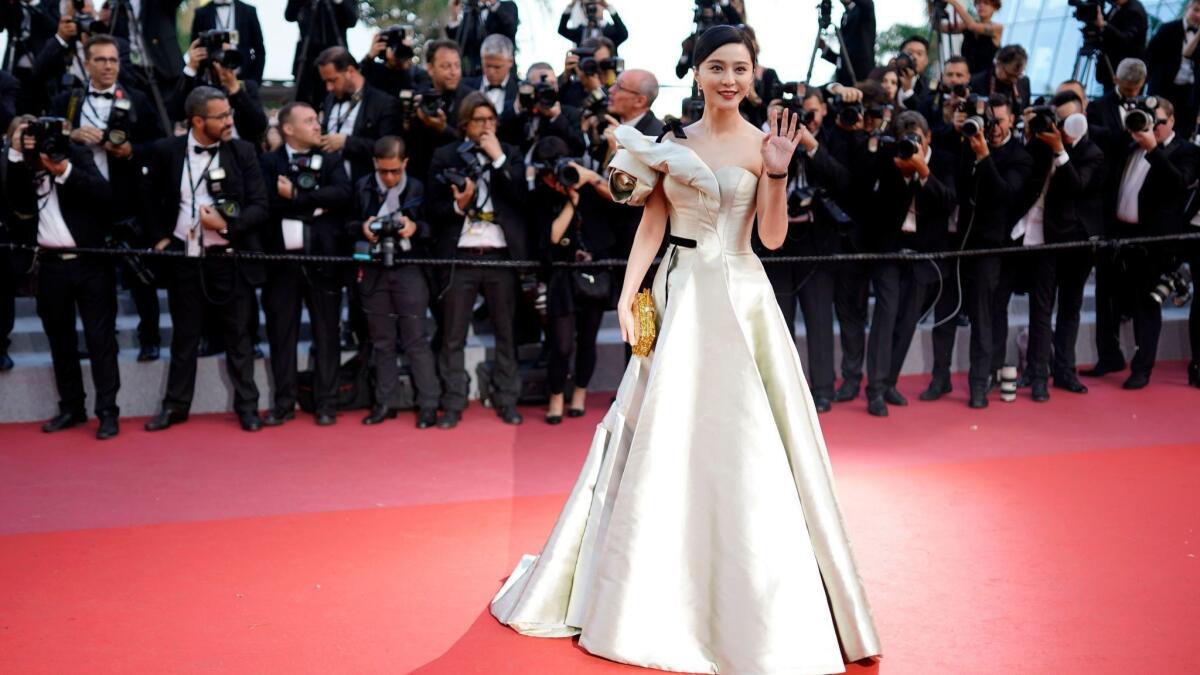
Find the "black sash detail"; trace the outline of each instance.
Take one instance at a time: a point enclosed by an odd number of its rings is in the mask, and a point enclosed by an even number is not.
[[[685,238],[668,234],[668,243],[681,247],[688,248],[697,248],[697,240]]]

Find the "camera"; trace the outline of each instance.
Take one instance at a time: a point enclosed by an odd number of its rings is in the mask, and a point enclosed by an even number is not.
[[[565,188],[572,188],[579,184],[581,179],[578,169],[572,164],[582,162],[582,160],[566,157],[561,157],[551,162],[536,162],[532,165],[539,175],[552,175],[558,184]]]
[[[241,53],[236,48],[239,40],[238,31],[234,30],[211,29],[200,33],[197,38],[199,46],[204,48],[207,52],[207,60],[212,63],[216,63],[227,69],[232,70],[239,68],[243,61]],[[230,49],[225,48],[226,44],[232,45]]]
[[[520,104],[523,111],[530,111],[539,108],[545,111],[554,107],[559,101],[558,92],[552,84],[548,83],[546,75],[542,75],[541,80],[537,83],[524,82],[519,86],[518,93]]]
[[[116,98],[113,102],[106,129],[102,140],[115,146],[119,146],[128,142],[130,129],[134,120],[134,115],[131,100],[124,98]]]
[[[849,104],[844,101],[841,96],[833,96],[830,100],[830,107],[836,111],[836,119],[839,124],[846,127],[852,127],[862,122],[865,115],[865,107],[860,103],[855,103]]]
[[[399,91],[397,95],[400,115],[402,120],[407,121],[411,120],[416,111],[416,97],[415,92],[411,89],[404,89]]]
[[[54,117],[41,117],[28,124],[23,133],[24,137],[33,137],[35,141],[35,152],[46,155],[54,162],[62,162],[68,157],[70,145],[70,126],[66,119]]]
[[[956,85],[949,85],[943,82],[939,84],[938,92],[944,96],[951,96],[962,99],[970,95],[971,91],[969,85],[962,84]]]
[[[911,56],[904,52],[900,52],[893,60],[893,65],[897,71],[904,72],[902,71],[909,70],[915,73],[917,69],[915,62]]]
[[[619,73],[624,70],[624,60],[620,58],[595,59],[595,55],[597,50],[593,48],[575,48],[570,51],[579,57],[578,69],[584,74],[590,76],[594,76],[598,74],[602,71],[615,71]]]
[[[586,114],[595,116],[599,118],[600,124],[598,128],[598,132],[602,132],[607,125],[605,117],[608,113],[608,109],[609,99],[607,94],[601,87],[590,92],[584,100],[582,107]]]
[[[705,101],[702,95],[696,95],[684,99],[682,103],[681,117],[681,121],[685,123],[694,123],[702,118],[705,106]]]
[[[1035,135],[1049,132],[1056,128],[1058,124],[1055,108],[1050,105],[1036,105],[1030,108],[1032,115],[1027,124],[1029,131]]]
[[[853,226],[853,220],[828,194],[824,188],[811,186],[797,187],[789,191],[787,203],[788,214],[789,218],[798,218],[809,213],[820,215],[832,222],[839,234],[848,234]]]
[[[921,151],[922,143],[921,137],[915,134],[909,133],[898,138],[890,136],[881,136],[879,139],[879,146],[881,150],[893,153],[898,158],[902,160],[908,160],[915,156]]]
[[[987,132],[994,123],[988,103],[988,98],[974,93],[958,103],[957,111],[968,115],[967,119],[962,123],[960,130],[963,136],[970,138]]]
[[[416,55],[412,45],[415,39],[415,29],[410,25],[393,25],[381,30],[381,36],[385,38],[387,44],[387,48],[393,52],[395,58],[399,60],[411,59]]]
[[[442,171],[437,175],[437,179],[443,183],[452,185],[461,191],[465,189],[468,180],[478,181],[483,172],[483,167],[477,155],[478,146],[474,141],[466,140],[458,146],[457,153],[467,166],[461,167],[450,167]]]
[[[85,5],[83,0],[73,0],[72,5],[75,13],[71,20],[75,23],[78,32],[92,34],[107,33],[108,29],[106,25],[95,17],[91,15],[85,14]]]
[[[324,162],[323,154],[315,153],[311,155],[303,155],[297,154],[292,157],[289,163],[289,172],[296,189],[300,191],[309,191],[317,189],[320,183],[320,175]]]
[[[140,237],[139,229],[134,220],[122,220],[114,223],[105,235],[105,246],[110,249],[131,252],[136,249],[136,245]],[[151,287],[155,286],[155,277],[151,270],[145,265],[140,256],[135,253],[125,253],[121,257],[135,276],[144,284]]]
[[[421,96],[418,106],[419,110],[423,112],[428,118],[435,118],[446,111],[446,103],[443,98],[436,93],[431,91]]]
[[[1192,280],[1187,268],[1181,267],[1175,271],[1163,274],[1150,294],[1152,299],[1161,305],[1165,303],[1167,299],[1173,296],[1173,305],[1183,307],[1191,299],[1190,286]]]
[[[583,2],[584,14],[587,20],[592,23],[599,23],[603,17],[603,11],[598,2],[590,1],[588,2]]]
[[[1152,95],[1137,98],[1125,105],[1127,111],[1124,120],[1125,129],[1132,133],[1147,131],[1153,131],[1156,119],[1155,112],[1159,104],[1158,99]]]
[[[399,235],[406,228],[402,220],[404,215],[402,211],[396,211],[377,218],[371,224],[369,228],[379,242],[372,248],[375,255],[386,269],[395,266],[395,257],[397,249],[404,251],[412,250],[412,245],[408,238]]]
[[[1095,26],[1097,22],[1097,10],[1102,9],[1103,4],[1103,0],[1068,0],[1067,4],[1074,8],[1074,16],[1076,20],[1082,22],[1087,26]]]
[[[226,194],[224,187],[224,183],[227,178],[226,171],[220,166],[209,170],[205,175],[205,180],[209,194],[213,200],[213,208],[219,212],[225,219],[232,219],[240,216],[240,205]]]

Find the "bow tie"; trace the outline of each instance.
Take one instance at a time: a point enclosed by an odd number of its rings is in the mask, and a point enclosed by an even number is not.
[[[88,94],[89,97],[98,98],[102,98],[112,100],[114,99],[114,94],[109,92],[89,91]]]
[[[193,151],[196,154],[202,154],[206,153],[212,155],[217,154],[220,148],[220,143],[207,146],[194,146]]]
[[[504,91],[505,87],[502,85],[488,85],[485,90],[489,92],[496,90]]]

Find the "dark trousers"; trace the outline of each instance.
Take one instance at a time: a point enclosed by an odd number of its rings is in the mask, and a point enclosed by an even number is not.
[[[834,272],[826,266],[819,266],[791,264],[771,264],[765,266],[777,300],[789,328],[794,338],[797,301],[801,309],[805,326],[807,347],[808,375],[813,397],[831,399],[834,393],[834,342],[833,329],[835,282]]]
[[[937,275],[930,276],[927,270],[922,270],[917,266],[926,267],[931,264],[925,261],[904,265],[901,269],[898,303],[893,334],[893,343],[889,363],[883,383],[886,388],[895,387],[902,369],[908,351],[915,336],[918,323],[934,302],[941,303],[945,296],[946,274],[942,271],[942,279],[940,283]],[[872,334],[876,330],[872,320]],[[937,296],[940,290],[943,296]],[[883,389],[876,389],[880,394]],[[953,310],[952,306],[945,311]]]
[[[398,381],[397,348],[397,333],[400,341],[400,350],[410,370],[419,408],[423,411],[436,411],[441,394],[431,342],[426,335],[426,314],[429,301],[428,285],[423,269],[410,265],[400,265],[391,269],[363,267],[358,291],[369,332],[376,375],[375,388],[376,405],[388,405]]]
[[[10,336],[14,328],[15,322],[16,273],[12,266],[9,253],[0,251],[0,355],[7,353],[11,344]]]
[[[1200,363],[1200,301],[1193,297],[1189,314],[1189,336],[1191,359],[1192,363]],[[1193,279],[1200,276],[1200,241],[1192,241],[1186,243],[1186,261],[1189,265]],[[1193,290],[1195,290],[1199,282],[1193,281]]]
[[[302,307],[308,306],[313,343],[314,399],[316,412],[333,414],[336,410],[337,394],[337,375],[340,362],[340,336],[338,330],[342,288],[336,281],[318,277],[313,270],[303,268],[299,262],[270,263],[266,268],[267,280],[262,292],[262,303],[266,319],[266,329],[270,350],[270,363],[274,384],[274,409],[288,412],[295,408],[297,400],[298,345],[301,322]]]
[[[127,265],[121,264],[119,268],[121,276],[122,286],[129,291],[133,300],[139,319],[137,330],[139,345],[143,347],[156,347],[161,344],[160,327],[160,314],[161,310],[158,295],[158,289],[152,285],[142,282],[138,277]]]
[[[465,368],[465,345],[476,297],[482,294],[492,320],[495,341],[494,400],[497,406],[516,405],[520,383],[515,341],[515,324],[517,277],[515,270],[500,268],[454,266],[446,275],[446,287],[443,300],[442,346],[439,355],[439,363],[443,385],[442,407],[448,411],[462,411],[467,405],[469,378]],[[505,251],[481,255],[459,252],[463,258],[502,260],[508,257]]]
[[[1171,258],[1160,249],[1141,246],[1128,246],[1119,251],[1116,262],[1120,288],[1116,301],[1118,316],[1128,316],[1132,319],[1136,351],[1130,363],[1132,373],[1149,375],[1154,367],[1162,325],[1162,305],[1151,297],[1150,293],[1163,273],[1167,272]]]
[[[115,272],[111,261],[78,257],[70,260],[62,260],[53,254],[40,257],[37,298],[37,310],[49,341],[61,412],[83,412],[85,408],[85,395],[75,326],[77,313],[82,323],[96,392],[95,411],[97,415],[118,415],[117,397],[120,382],[115,324],[117,306]]]
[[[1092,253],[1084,248],[1054,252],[1033,254],[1033,287],[1031,291],[1029,349],[1028,360],[1032,378],[1046,380],[1052,373],[1056,378],[1074,376],[1076,364],[1075,357],[1084,289],[1092,266]],[[1051,329],[1051,314],[1057,300],[1053,331]]]
[[[1099,363],[1124,367],[1125,358],[1120,345],[1121,312],[1119,307],[1122,281],[1118,261],[1115,253],[1110,250],[1101,250],[1096,262],[1096,284],[1095,293],[1096,315],[1096,343]]]
[[[578,300],[574,302],[575,311],[565,315],[549,317],[547,332],[549,351],[547,370],[547,388],[552,395],[564,393],[572,350],[575,355],[574,385],[586,390],[595,371],[597,359],[597,337],[606,307],[599,303]]]
[[[190,410],[194,392],[199,344],[206,311],[215,311],[225,346],[227,372],[234,389],[234,408],[238,415],[257,412],[259,394],[254,378],[253,340],[250,330],[251,314],[257,306],[253,287],[249,285],[233,260],[214,255],[198,260],[182,260],[176,265],[168,293],[168,303],[173,326],[168,380],[163,405],[164,409],[186,412]],[[214,302],[206,304],[206,297]]]
[[[970,320],[970,360],[969,381],[972,388],[985,388],[992,373],[993,355],[996,341],[993,335],[995,325],[992,315],[995,296],[1000,283],[1001,261],[997,256],[964,257],[949,266],[955,273],[948,277],[934,313],[935,323],[933,330],[933,362],[932,375],[935,380],[948,381],[958,325],[956,318],[958,312],[965,311]],[[962,291],[960,300],[960,282]]]
[[[901,289],[904,272],[899,262],[880,262],[871,265],[868,271],[874,292],[875,304],[872,312],[866,357],[868,384],[867,393],[868,398],[881,396],[888,386],[893,363],[897,322],[901,305]]]
[[[1031,289],[1034,273],[1036,255],[1019,254],[1002,256],[1000,260],[1000,271],[998,284],[993,296],[992,311],[992,334],[991,369],[993,373],[1007,365],[1006,361],[1008,348],[1009,316],[1009,308],[1012,296],[1017,293],[1030,293],[1032,306],[1032,296]]]
[[[844,381],[857,387],[862,380],[864,359],[866,351],[866,330],[869,301],[869,285],[870,281],[869,268],[866,263],[850,262],[842,265],[835,272],[834,304],[840,332],[840,341],[842,349],[841,372]]]

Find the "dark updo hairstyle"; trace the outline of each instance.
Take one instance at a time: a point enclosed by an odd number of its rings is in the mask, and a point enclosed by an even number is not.
[[[751,65],[757,65],[757,58],[754,41],[746,32],[739,28],[731,25],[722,24],[710,27],[700,34],[696,41],[693,51],[692,58],[693,67],[698,67],[718,49],[726,44],[741,44],[745,46],[751,58]]]

